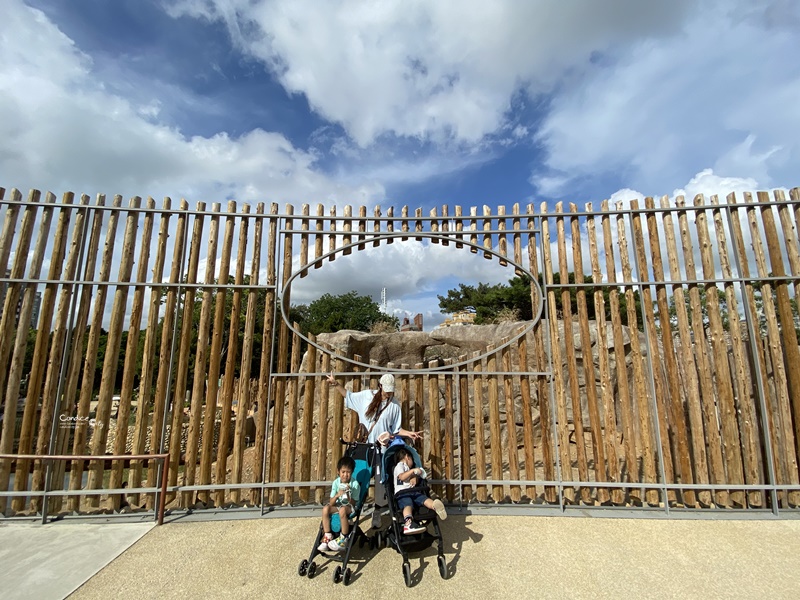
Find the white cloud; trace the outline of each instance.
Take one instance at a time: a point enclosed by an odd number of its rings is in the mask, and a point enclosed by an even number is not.
[[[315,169],[316,156],[297,148],[282,135],[257,129],[235,139],[223,132],[212,137],[186,137],[182,132],[157,122],[161,103],[150,100],[141,105],[107,91],[104,82],[95,78],[91,60],[42,13],[15,1],[5,3],[0,44],[0,104],[0,181],[7,187],[98,192],[160,197],[167,195],[211,202],[234,198],[238,201],[333,202],[350,198],[377,200],[384,196],[383,186],[371,181],[350,186],[330,179]]]
[[[732,3],[706,3],[685,25],[682,34],[668,38],[643,40],[609,64],[599,62],[554,97],[551,110],[537,135],[547,152],[547,172],[534,179],[544,193],[553,194],[567,189],[575,180],[607,173],[622,173],[622,180],[649,193],[662,193],[704,167],[712,167],[721,175],[754,179],[759,186],[792,185],[800,155],[800,112],[796,109],[800,91],[800,66],[795,57],[800,38],[800,28],[787,17],[798,14],[797,6],[777,1],[746,11],[750,2]],[[780,27],[765,18],[779,9],[788,13]]]
[[[681,22],[690,1],[643,3],[637,0],[583,0],[567,3],[544,0],[522,3],[512,0],[487,2],[479,0],[395,0],[368,4],[355,0],[321,3],[310,0],[180,0],[169,3],[172,14],[224,21],[236,45],[268,64],[288,91],[305,95],[313,109],[328,120],[341,124],[358,144],[365,147],[386,133],[446,143],[451,140],[473,144],[503,128],[514,93],[525,87],[535,94],[548,91],[563,78],[565,70],[582,69],[597,52],[674,30]]]

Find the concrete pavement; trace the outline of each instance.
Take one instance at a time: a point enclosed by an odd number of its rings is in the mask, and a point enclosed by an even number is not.
[[[449,577],[442,581],[437,568],[434,546],[412,558],[413,593],[432,599],[473,598],[681,598],[690,596],[716,598],[800,598],[800,520],[706,520],[464,515],[454,514],[443,525]],[[77,537],[94,538],[86,527],[100,527],[109,539],[123,540],[119,528],[130,528],[131,546],[114,559],[114,550],[102,550],[95,539],[95,566],[106,564],[71,595],[70,600],[174,598],[249,598],[278,597],[327,598],[348,593],[371,599],[405,592],[400,555],[392,549],[354,551],[354,578],[349,588],[332,583],[333,566],[321,565],[314,580],[297,576],[297,564],[309,554],[318,523],[318,517],[266,518],[219,521],[174,521],[142,533],[144,524],[98,525],[59,523],[37,528],[40,532],[50,532],[52,561],[39,556],[37,560],[55,570],[72,568],[73,561],[65,561],[65,543],[75,547]],[[2,555],[3,598],[59,598],[52,576],[45,578],[38,571],[19,577],[23,566],[5,549]],[[20,543],[18,530],[36,531],[37,525],[0,526],[0,547]],[[9,564],[18,575],[8,580]]]

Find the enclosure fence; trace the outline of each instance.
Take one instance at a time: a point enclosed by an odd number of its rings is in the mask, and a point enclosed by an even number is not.
[[[340,439],[352,439],[358,421],[326,379],[330,372],[350,390],[375,389],[382,373],[394,372],[404,428],[426,432],[418,448],[437,492],[448,504],[675,511],[796,513],[800,502],[800,317],[798,313],[800,189],[703,197],[632,200],[627,203],[512,207],[437,207],[424,216],[422,209],[338,208],[266,205],[211,204],[130,199],[46,194],[0,189],[0,414],[0,513],[6,518],[154,511],[163,499],[167,510],[255,507],[262,511],[324,502],[343,448]],[[330,343],[330,337],[309,335],[290,319],[292,285],[332,261],[387,244],[421,244],[426,252],[436,244],[481,256],[511,268],[530,285],[531,319],[488,331],[482,348],[412,362],[384,362]]]

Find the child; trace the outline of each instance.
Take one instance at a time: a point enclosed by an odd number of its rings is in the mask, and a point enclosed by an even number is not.
[[[360,496],[360,488],[357,480],[351,479],[355,466],[355,462],[352,457],[344,456],[338,462],[337,467],[338,477],[333,481],[331,493],[329,502],[322,509],[322,519],[324,535],[318,549],[321,553],[327,550],[340,551],[344,546],[349,530],[349,515],[355,510],[355,506]],[[334,540],[331,531],[331,515],[338,510],[341,528],[341,535]]]
[[[413,468],[413,456],[406,448],[400,448],[397,452],[398,461],[394,470],[394,486],[398,507],[402,509],[404,518],[404,534],[408,535],[423,532],[427,528],[414,522],[412,518],[413,506],[424,506],[436,512],[439,519],[446,520],[447,514],[444,506],[440,499],[432,500],[419,491],[406,491],[419,485],[420,479],[427,477],[423,468]]]

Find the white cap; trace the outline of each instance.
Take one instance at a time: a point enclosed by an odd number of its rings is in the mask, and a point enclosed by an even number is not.
[[[389,374],[384,374],[380,379],[380,384],[383,391],[388,392],[393,392],[395,384],[393,375]]]

